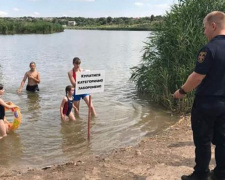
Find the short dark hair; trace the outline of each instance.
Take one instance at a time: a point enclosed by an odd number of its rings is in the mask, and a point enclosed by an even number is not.
[[[81,60],[77,57],[76,56],[73,60],[73,64],[78,63],[80,64],[81,62]]]
[[[32,65],[30,64],[35,64],[36,67],[36,64],[33,60],[32,63],[31,61],[29,66],[30,66]]]
[[[0,90],[2,90],[4,88],[2,84],[0,84]]]

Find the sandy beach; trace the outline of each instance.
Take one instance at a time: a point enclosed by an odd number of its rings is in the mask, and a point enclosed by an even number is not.
[[[29,168],[21,171],[12,171],[3,170],[0,174],[0,180],[47,180],[51,179],[58,180],[109,180],[113,179],[124,180],[180,180],[181,175],[191,173],[194,165],[194,147],[192,139],[192,134],[189,117],[184,117],[173,126],[167,129],[163,133],[150,137],[143,138],[137,146],[116,149],[109,153],[97,156],[84,156],[74,159],[66,163],[54,165],[37,169],[33,169]],[[211,169],[214,164],[214,156],[212,156]]]

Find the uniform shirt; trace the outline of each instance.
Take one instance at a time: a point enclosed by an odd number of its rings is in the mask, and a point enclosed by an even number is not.
[[[198,96],[209,96],[224,97],[225,99],[225,35],[219,35],[215,37],[210,41],[210,42],[201,49],[197,57],[196,65],[194,71],[199,74],[206,75],[202,82],[201,83],[197,88],[195,94]]]

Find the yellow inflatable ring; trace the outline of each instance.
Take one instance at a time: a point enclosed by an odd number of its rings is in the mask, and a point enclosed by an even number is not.
[[[18,108],[13,108],[11,109],[5,108],[5,111],[11,110],[13,112],[14,118],[13,122],[11,122],[11,123],[7,121],[6,116],[4,120],[8,125],[9,129],[9,130],[13,130],[13,131],[17,129],[19,128],[17,127],[19,127],[21,123],[21,119],[22,115],[21,114],[19,106]],[[13,103],[9,102],[6,104],[10,105],[14,105]]]

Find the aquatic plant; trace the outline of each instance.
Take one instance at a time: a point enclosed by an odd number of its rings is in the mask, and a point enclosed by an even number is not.
[[[171,8],[171,11],[166,14],[160,30],[150,35],[143,49],[143,56],[139,65],[131,68],[132,71],[131,80],[135,82],[139,93],[146,96],[152,101],[162,105],[171,110],[177,111],[188,112],[192,106],[194,92],[189,93],[184,99],[175,101],[172,97],[173,92],[180,87],[185,81],[190,73],[193,71],[197,54],[201,47],[207,42],[203,32],[203,19],[209,12],[217,10],[221,11],[225,11],[225,1],[221,0],[178,0],[178,4],[174,4]]]
[[[63,32],[64,30],[62,26],[60,24],[56,23],[47,22],[41,21],[36,21],[32,22],[26,21],[22,21],[11,19],[4,18],[0,18],[0,34],[27,34],[34,33],[41,34],[45,34],[57,32]]]

